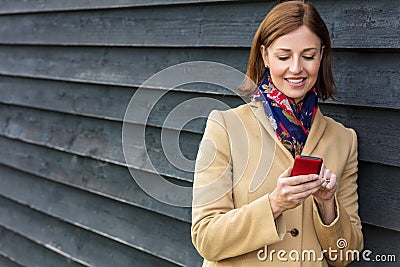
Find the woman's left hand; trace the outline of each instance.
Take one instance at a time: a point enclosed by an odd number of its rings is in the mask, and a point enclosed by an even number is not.
[[[313,196],[316,202],[322,222],[326,225],[330,225],[335,219],[337,217],[335,205],[335,194],[337,186],[337,176],[333,173],[323,165],[320,172],[320,178],[326,180],[322,184],[319,190],[314,193]]]
[[[313,194],[313,195],[317,202],[323,204],[321,203],[333,202],[337,186],[337,181],[336,176],[332,171],[325,167],[323,164],[319,175],[321,179],[324,179],[325,181],[321,186],[320,190],[319,190]]]

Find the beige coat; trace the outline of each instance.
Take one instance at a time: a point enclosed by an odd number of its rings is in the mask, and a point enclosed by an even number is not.
[[[202,266],[327,266],[326,260],[321,257],[321,250],[331,251],[332,257],[337,257],[337,261],[328,261],[336,266],[345,266],[346,251],[349,259],[356,253],[349,250],[362,250],[363,244],[360,219],[358,215],[357,174],[357,138],[355,132],[325,116],[318,110],[302,154],[322,157],[326,166],[337,175],[338,188],[336,194],[337,218],[329,225],[323,225],[317,207],[311,196],[303,204],[294,209],[286,211],[274,221],[269,201],[268,194],[275,188],[279,175],[293,164],[294,160],[290,153],[277,139],[273,129],[264,112],[262,102],[253,102],[227,111],[214,111],[210,114],[198,155],[194,180],[192,224],[192,242],[205,260]],[[338,239],[345,239],[340,241],[340,249],[346,241],[348,245],[340,251],[337,245]]]

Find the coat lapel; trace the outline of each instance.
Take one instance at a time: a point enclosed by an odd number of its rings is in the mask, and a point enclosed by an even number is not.
[[[276,136],[275,132],[266,116],[263,105],[261,101],[256,101],[254,102],[250,102],[250,105],[252,109],[253,113],[257,119],[267,132],[269,136],[275,140],[276,145],[276,149],[281,149],[290,162],[294,160],[291,154],[283,145],[278,139]]]
[[[319,108],[315,117],[308,137],[302,152],[303,155],[311,155],[318,143],[321,138],[322,137],[326,127],[326,122]],[[293,162],[293,158],[291,154],[282,144],[277,138],[275,132],[267,118],[261,101],[256,101],[254,102],[250,102],[250,106],[252,109],[253,113],[257,119],[264,128],[270,137],[274,139],[276,144],[277,144],[277,148],[283,150],[284,154]]]
[[[326,128],[326,122],[319,108],[316,114],[310,130],[310,132],[302,152],[303,155],[311,155],[314,150],[318,144],[323,135]]]
[[[256,101],[254,102],[250,102],[250,105],[254,114],[257,119],[265,129],[272,138],[275,138],[275,132],[267,118],[261,101]]]

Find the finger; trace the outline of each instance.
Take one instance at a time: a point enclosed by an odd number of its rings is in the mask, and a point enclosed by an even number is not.
[[[316,189],[316,190],[320,189],[322,182],[320,179],[318,179],[314,180],[309,182],[303,183],[296,185],[292,185],[290,191],[294,194],[305,192]]]
[[[323,163],[321,167],[320,173],[319,174],[319,178],[320,178],[322,182],[322,186],[325,188],[327,184],[328,183],[325,183],[324,175],[326,168],[325,164]]]
[[[286,180],[286,184],[289,185],[298,185],[304,183],[305,183],[319,179],[319,176],[314,174],[309,174],[311,175],[302,175],[291,177]]]
[[[325,168],[323,178],[326,182],[328,184],[329,184],[331,176],[331,171],[327,168]]]
[[[323,165],[322,163],[321,169],[319,175],[320,178],[323,178],[324,176],[324,172],[326,168],[324,163]]]
[[[303,202],[306,198],[315,193],[319,190],[321,189],[319,187],[315,187],[313,188],[312,188],[303,192],[302,192],[295,194],[292,195],[292,198],[296,200],[303,200]]]
[[[325,167],[324,174],[324,178],[326,178],[330,179],[331,172],[330,169],[326,168]]]
[[[330,178],[330,182],[328,183],[326,187],[328,189],[326,190],[330,190],[334,189],[335,186],[336,188],[336,184],[337,178],[335,174],[331,174]]]
[[[322,178],[321,190],[324,190],[328,184],[325,180],[325,179]]]
[[[293,167],[290,167],[284,171],[279,177],[280,178],[286,178],[291,176],[292,168]]]

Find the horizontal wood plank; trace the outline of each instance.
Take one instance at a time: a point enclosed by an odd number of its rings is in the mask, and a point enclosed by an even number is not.
[[[178,266],[169,262],[117,242],[102,236],[56,219],[25,206],[21,205],[0,196],[0,214],[4,215],[0,217],[0,225],[18,234],[36,242],[50,250],[57,251],[67,258],[71,258],[87,266],[154,266]]]
[[[120,138],[115,138],[121,135],[121,124],[109,121],[106,128],[99,120],[89,118],[85,118],[71,115],[59,114],[52,112],[43,112],[26,109],[18,109],[2,106],[1,123],[2,133],[11,137],[45,145],[51,147],[66,151],[75,151],[77,155],[96,156],[103,154],[105,160],[107,159],[111,162],[116,161],[123,165],[123,158],[121,142]],[[85,119],[85,123],[82,123],[81,119]]]
[[[365,107],[386,108],[400,109],[400,104],[394,104],[400,97],[400,82],[395,79],[399,78],[396,73],[398,73],[400,58],[400,53],[378,53],[370,51],[362,51],[346,52],[334,51],[333,70],[335,77],[336,84],[338,88],[337,102],[344,105],[361,106]],[[384,61],[383,66],[379,63]],[[387,97],[392,98],[390,101]],[[388,104],[384,104],[385,100]]]
[[[192,181],[194,162],[200,140],[202,135],[182,131],[166,130],[164,135],[172,139],[178,135],[179,143],[161,142],[161,129],[135,124],[127,124],[125,134],[124,145],[126,160],[124,156],[121,137],[122,129],[122,123],[78,116],[69,115],[17,107],[7,106],[0,104],[0,135],[42,145],[59,150],[104,161],[123,166],[129,166],[137,169],[174,177],[186,181]],[[174,166],[164,151],[163,146],[172,146],[183,153],[181,158],[191,161],[189,169],[184,166]]]
[[[359,214],[363,222],[373,225],[395,230],[400,232],[400,198],[398,197],[400,194],[400,168],[360,161],[359,164],[358,182],[359,206]]]
[[[197,265],[201,259],[192,245],[190,235],[190,224],[139,208],[112,200],[81,190],[44,179],[2,166],[0,185],[0,195],[21,204],[46,214],[102,236],[169,261],[177,265],[188,266]]]
[[[144,7],[189,4],[209,3],[230,2],[234,2],[234,0],[137,0],[133,1],[129,0],[99,0],[95,1],[87,0],[53,1],[51,0],[32,0],[28,2],[17,0],[1,0],[0,3],[1,7],[0,14],[13,14],[26,13],[47,12],[79,10],[85,10],[108,9],[121,8]]]
[[[244,71],[247,58],[240,57],[247,54],[242,51],[233,49],[228,52],[219,53],[215,50],[209,51],[201,49],[185,49],[129,48],[73,47],[42,47],[20,46],[1,46],[0,53],[0,74],[15,76],[29,77],[78,82],[135,87],[139,87],[153,75],[171,66],[191,61],[214,61],[234,67]],[[153,88],[184,90],[212,94],[233,94],[230,90],[206,83],[202,87],[182,86],[175,88],[169,86],[174,80],[169,78],[165,85],[161,83],[151,84]],[[188,80],[191,74],[200,71],[206,75],[213,76],[214,72],[221,70],[217,66],[209,70],[209,64],[198,63],[194,68],[181,69],[183,74],[186,70],[189,76],[185,76]],[[235,87],[239,85],[244,74],[240,74],[238,84],[234,84]],[[219,82],[225,82],[227,77],[219,77]],[[181,80],[178,76],[175,86],[180,85]],[[220,76],[225,73],[217,72]]]
[[[349,265],[351,267],[362,267],[366,266],[379,267],[384,266],[393,267],[397,267],[399,259],[400,251],[400,232],[387,229],[366,224],[362,224],[363,229],[362,229],[364,237],[364,250],[369,250],[372,252],[370,255],[366,254],[367,260],[363,260],[362,253],[360,253],[360,261],[356,261]],[[390,255],[395,255],[397,261],[385,262],[378,262],[379,258],[375,259],[375,257],[381,255],[387,256]]]
[[[128,87],[73,83],[35,79],[4,76],[0,78],[0,103],[10,104],[38,109],[43,109],[110,120],[123,121],[124,116],[127,111],[130,100],[136,98],[135,93],[137,89]],[[165,91],[141,88],[145,97],[139,100],[142,104],[139,108],[152,106],[151,100],[147,99],[149,95],[156,91],[163,95],[154,106],[147,121],[147,125],[154,126],[162,126],[166,118],[170,112],[185,103],[190,103],[193,116],[189,118],[196,118],[207,115],[210,109],[223,109],[227,107],[235,107],[243,104],[245,100],[231,95],[211,95],[203,93],[179,91],[177,90]],[[189,123],[174,126],[173,124],[164,125],[164,127],[180,130],[182,126],[185,131],[196,133],[203,133],[204,129],[204,123],[194,123],[189,120]],[[189,116],[178,111],[177,116]],[[199,110],[195,109],[199,106]]]
[[[400,165],[400,156],[398,152],[398,146],[392,142],[388,136],[395,136],[395,133],[400,131],[400,125],[398,121],[399,116],[398,111],[386,110],[374,110],[361,107],[341,106],[325,104],[320,106],[323,114],[328,116],[343,124],[347,127],[353,128],[357,132],[359,149],[359,159],[366,161],[399,167]]]
[[[0,76],[0,102],[5,103],[37,108],[52,110],[66,113],[89,116],[120,121],[123,119],[125,112],[130,100],[136,89],[128,87],[112,86],[78,83],[74,83],[36,79]]]
[[[23,266],[19,264],[13,260],[6,256],[2,255],[2,251],[0,249],[0,266],[7,267],[18,267]]]
[[[248,49],[224,49],[222,54],[222,49],[195,49],[121,48],[79,47],[54,47],[2,46],[0,50],[0,74],[14,76],[31,77],[65,81],[83,82],[88,83],[134,87],[139,87],[149,78],[160,71],[176,64],[191,61],[207,61],[218,62],[234,68],[242,72],[246,70],[248,55]],[[400,75],[398,71],[400,59],[400,53],[392,53],[350,52],[334,51],[334,71],[339,91],[337,103],[348,105],[368,106],[399,109],[400,105],[397,100],[400,96]],[[165,84],[165,90],[178,90],[198,93],[234,95],[232,91],[213,84],[202,83],[182,86],[173,89]],[[209,75],[210,79],[220,72],[221,83],[226,79],[218,66],[210,70],[208,65],[199,63],[196,68],[190,69],[195,73],[199,72]],[[56,99],[62,99],[65,91],[87,85],[58,83],[55,90],[59,93]],[[0,80],[5,88],[14,87],[29,87],[30,80],[13,85],[3,77]],[[87,95],[83,98],[77,98],[76,101],[82,101],[86,99],[96,106],[107,101],[103,98],[98,104],[91,96]],[[88,86],[88,93],[100,88]],[[171,84],[171,78],[164,83]],[[380,97],[380,93],[385,94],[384,98]],[[32,87],[36,88],[33,82]]]
[[[104,196],[119,201],[156,212],[173,218],[187,222],[191,222],[191,209],[189,208],[171,206],[156,200],[144,192],[135,181],[126,167],[121,166],[99,161],[91,158],[83,157],[41,146],[34,145],[15,140],[0,137],[0,163],[19,170],[51,180]],[[146,177],[147,173],[143,171],[142,176]]]
[[[31,240],[13,232],[5,228],[0,225],[0,254],[6,257],[11,258],[19,265],[23,266],[48,267],[58,266],[62,267],[67,266],[78,267],[85,266],[63,256],[50,250],[43,246]]]
[[[271,8],[275,5],[274,1],[250,3],[246,1],[235,3],[215,4],[205,2],[200,5],[156,6],[149,8],[139,8],[99,10],[80,12],[63,12],[11,15],[4,15],[0,17],[0,26],[1,43],[16,44],[44,44],[134,46],[189,46],[250,47],[253,37],[259,24]],[[333,47],[340,48],[400,48],[400,40],[396,37],[400,35],[399,5],[394,1],[371,1],[367,4],[361,0],[355,1],[342,1],[339,6],[336,1],[317,1],[315,5],[325,20],[332,37]],[[63,6],[64,2],[52,5]],[[102,3],[96,4],[100,8]],[[88,4],[84,1],[82,5]],[[75,1],[71,5],[76,5]]]

